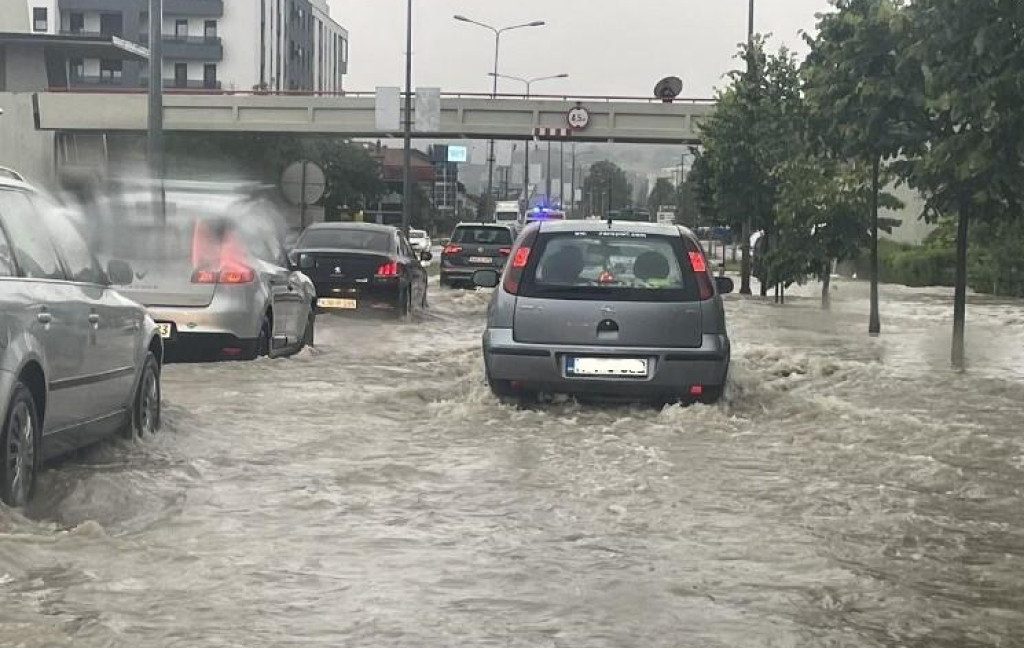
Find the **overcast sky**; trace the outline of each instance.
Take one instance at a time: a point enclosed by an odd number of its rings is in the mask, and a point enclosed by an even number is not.
[[[568,73],[571,78],[534,85],[533,92],[649,96],[657,80],[671,74],[684,79],[684,96],[709,97],[727,72],[735,66],[736,45],[746,37],[747,0],[414,0],[414,85],[442,87],[443,91],[490,92],[489,73],[493,65],[493,34],[481,28],[452,20],[457,13],[497,27],[543,19],[549,23],[544,27],[514,31],[503,36],[500,64],[500,72],[523,77]],[[350,68],[345,87],[350,90],[370,90],[379,85],[401,85],[404,78],[403,56],[404,48],[405,0],[330,0],[332,16],[350,32]],[[806,51],[798,32],[814,28],[816,12],[829,10],[828,0],[757,0],[757,31],[773,34],[772,48],[784,44],[801,53]],[[501,91],[522,92],[522,84],[503,80]]]

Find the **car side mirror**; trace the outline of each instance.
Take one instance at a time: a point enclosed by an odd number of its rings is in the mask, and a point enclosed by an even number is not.
[[[420,260],[424,262],[430,262],[433,258],[433,254],[428,250],[424,250],[420,255]]]
[[[476,286],[484,288],[495,288],[499,283],[500,278],[499,273],[493,270],[478,270],[473,275],[473,282]]]
[[[125,286],[133,283],[134,275],[134,270],[130,264],[121,260],[109,260],[107,268],[107,276],[111,285],[120,286]]]
[[[734,282],[730,277],[715,277],[715,281],[718,293],[721,294],[729,294],[733,292],[735,287]]]

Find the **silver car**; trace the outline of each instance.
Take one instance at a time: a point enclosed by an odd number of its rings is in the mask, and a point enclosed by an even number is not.
[[[538,392],[592,395],[632,400],[717,401],[724,391],[730,360],[730,344],[720,292],[732,291],[731,279],[713,279],[698,241],[690,231],[676,226],[626,222],[552,221],[530,224],[520,235],[489,306],[483,349],[488,383],[497,397],[532,397]],[[473,276],[477,286],[496,287],[500,278],[495,270],[480,270]]]
[[[283,244],[284,234],[276,209],[268,200],[228,184],[168,182],[162,215],[154,205],[149,190],[122,194],[98,206],[97,245],[104,257],[130,260],[135,269],[133,280],[121,291],[148,307],[163,337],[170,358],[183,359],[217,357],[229,360],[291,354],[314,342],[316,294],[312,281],[296,268],[290,267]]]
[[[22,182],[0,178],[0,423],[0,500],[11,506],[23,506],[31,496],[41,462],[119,431],[129,436],[153,433],[160,423],[160,368],[164,350],[155,324],[143,307],[117,293],[110,284],[130,281],[133,269],[123,262],[113,261],[103,270],[77,228],[59,207]]]

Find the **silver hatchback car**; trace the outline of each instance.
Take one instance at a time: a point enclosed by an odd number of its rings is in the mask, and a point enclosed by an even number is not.
[[[218,358],[245,359],[297,352],[314,341],[316,295],[312,280],[289,264],[276,208],[251,185],[175,181],[166,183],[165,213],[161,216],[152,206],[151,191],[144,187],[100,202],[96,207],[95,243],[102,257],[130,260],[135,269],[134,277],[121,291],[148,307],[162,334],[170,359]]]
[[[724,392],[730,361],[730,345],[720,293],[732,291],[732,280],[712,277],[698,239],[683,227],[632,222],[552,221],[531,224],[521,233],[501,278],[495,270],[478,270],[473,279],[478,286],[496,287],[489,308],[483,348],[488,384],[498,397],[530,397],[539,392],[589,395],[630,400],[687,401],[715,402]]]
[[[155,432],[160,422],[160,366],[164,352],[155,324],[142,306],[120,295],[110,285],[131,281],[132,269],[122,261],[112,261],[105,270],[100,267],[81,234],[62,209],[22,182],[0,178],[0,425],[0,500],[11,506],[22,506],[30,498],[41,462],[120,430],[130,437]]]

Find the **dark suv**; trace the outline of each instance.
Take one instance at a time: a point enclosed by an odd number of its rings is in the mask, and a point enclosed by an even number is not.
[[[456,226],[450,241],[442,251],[440,281],[442,286],[453,286],[463,285],[468,287],[473,285],[473,275],[477,270],[486,269],[501,271],[509,257],[516,234],[515,225],[501,224],[463,223]]]

